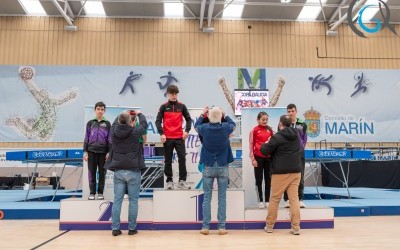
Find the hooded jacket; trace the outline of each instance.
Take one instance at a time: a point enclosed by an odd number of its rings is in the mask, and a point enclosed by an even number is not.
[[[301,158],[302,152],[299,139],[298,132],[295,128],[286,127],[281,130],[272,136],[268,143],[264,143],[261,147],[262,154],[268,157],[270,154],[272,159],[271,174],[280,174],[297,173],[301,172],[301,165],[302,167]]]
[[[139,126],[132,127],[131,125],[127,124],[118,124],[118,116],[113,123],[111,129],[111,134],[112,148],[111,155],[105,165],[105,168],[109,169],[110,171],[125,170],[139,171],[140,169],[145,168],[144,157],[142,152],[142,148],[139,143],[139,139],[143,133],[147,128],[147,123],[146,119],[143,114],[139,113],[138,115],[139,121]]]

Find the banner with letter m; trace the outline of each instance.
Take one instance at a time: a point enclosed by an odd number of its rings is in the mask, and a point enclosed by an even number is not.
[[[264,69],[255,69],[255,70],[252,77],[250,77],[250,74],[247,68],[238,68],[238,89],[267,89],[266,82],[266,70]]]

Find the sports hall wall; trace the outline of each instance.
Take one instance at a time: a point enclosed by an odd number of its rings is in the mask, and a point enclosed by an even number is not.
[[[399,38],[386,29],[366,39],[358,38],[344,23],[338,28],[338,37],[326,37],[327,24],[322,23],[241,21],[212,21],[215,32],[210,34],[200,32],[198,20],[168,19],[120,19],[98,18],[79,18],[73,23],[79,28],[77,32],[64,31],[65,21],[61,18],[37,17],[0,17],[0,65],[57,65],[140,66],[244,67],[309,68],[398,69],[400,65],[400,47]],[[82,142],[0,142],[0,148],[81,147]],[[400,34],[400,25],[395,25],[396,30]]]

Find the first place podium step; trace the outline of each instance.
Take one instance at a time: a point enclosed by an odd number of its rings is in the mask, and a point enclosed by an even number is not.
[[[153,198],[143,198],[139,199],[138,225],[139,230],[201,230],[202,212],[203,192],[200,190],[170,190],[156,189],[153,194]],[[91,200],[73,198],[61,200],[60,217],[60,230],[111,230],[111,214],[113,201],[103,200]],[[236,229],[240,230],[247,229],[258,229],[264,227],[267,210],[245,209],[244,204],[244,190],[227,190],[227,217],[226,226],[228,230]],[[301,209],[301,217],[305,216],[304,225],[309,224],[305,228],[333,228],[333,208],[319,208],[307,209]],[[211,218],[212,222],[211,229],[216,228],[217,221],[218,191],[213,191]],[[279,209],[277,228],[286,228],[286,224],[290,222],[289,209]],[[127,230],[128,206],[128,200],[124,200],[121,212],[121,230]],[[310,221],[315,223],[310,225]]]

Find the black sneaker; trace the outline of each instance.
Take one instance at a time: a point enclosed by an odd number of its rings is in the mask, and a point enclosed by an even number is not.
[[[112,230],[112,234],[113,236],[117,236],[122,234],[121,230]]]
[[[139,232],[135,229],[136,230],[130,230],[128,231],[128,235],[134,235],[138,233]]]

